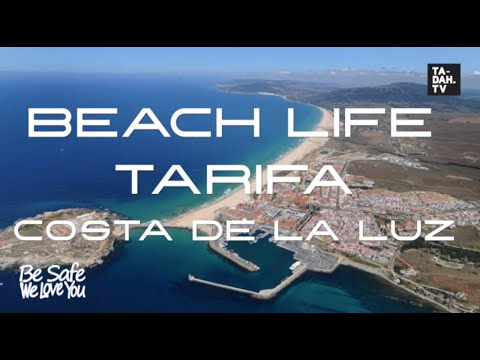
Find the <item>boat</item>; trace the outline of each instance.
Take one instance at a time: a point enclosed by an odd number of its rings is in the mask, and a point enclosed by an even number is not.
[[[301,265],[301,261],[296,261],[296,262],[292,264],[289,268],[289,270],[293,271]]]
[[[262,240],[262,239],[266,238],[269,234],[268,232],[264,232],[261,236],[260,235],[258,239]]]

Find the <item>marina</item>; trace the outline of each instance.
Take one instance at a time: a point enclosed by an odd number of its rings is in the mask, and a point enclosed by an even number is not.
[[[293,271],[291,275],[283,279],[276,287],[269,289],[264,289],[257,292],[220,283],[201,279],[197,278],[190,274],[188,276],[189,281],[211,286],[227,290],[245,294],[249,295],[254,298],[263,300],[267,300],[273,298],[280,292],[286,288],[308,270],[306,266],[303,265],[298,267]]]
[[[293,253],[293,257],[295,261],[289,268],[290,273],[281,280],[276,286],[255,291],[218,282],[201,279],[189,274],[187,280],[231,291],[246,294],[256,299],[267,300],[273,298],[309,270],[314,272],[333,273],[341,262],[342,258],[322,251],[307,249],[301,246],[300,242],[291,242],[281,241],[273,242],[273,235],[264,228],[258,228],[247,234],[255,237],[255,240],[249,242],[249,247],[254,246],[258,242],[268,242],[269,246],[277,246]],[[209,241],[209,248],[243,268],[251,272],[260,270],[259,266],[252,262],[243,258],[235,252],[227,249],[227,243],[224,239],[219,241]]]
[[[209,241],[209,248],[235,264],[250,272],[258,271],[260,268],[253,263],[249,261],[244,259],[237,254],[233,252],[228,250],[225,246],[223,242]]]

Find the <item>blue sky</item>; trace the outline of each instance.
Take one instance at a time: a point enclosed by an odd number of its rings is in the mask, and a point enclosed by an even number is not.
[[[350,69],[402,71],[412,71],[425,72],[426,64],[430,62],[443,63],[462,63],[462,73],[480,73],[480,48],[0,48],[0,71],[49,71],[72,72],[123,72],[127,73],[150,72],[210,72],[226,73],[233,72],[302,72]]]

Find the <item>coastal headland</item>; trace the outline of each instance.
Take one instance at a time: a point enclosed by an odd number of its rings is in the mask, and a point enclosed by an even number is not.
[[[103,263],[103,258],[109,255],[114,249],[114,242],[123,236],[123,226],[115,226],[113,221],[125,219],[121,216],[106,210],[96,210],[81,208],[73,208],[47,212],[22,220],[30,223],[19,228],[19,235],[30,238],[37,237],[39,241],[27,241],[19,239],[15,236],[14,230],[18,222],[0,232],[0,270],[6,269],[27,264],[41,268],[54,264],[63,265],[68,265],[78,262],[81,267],[92,267]],[[75,230],[81,228],[86,221],[105,221],[112,229],[104,240],[98,241],[89,241],[84,239],[81,232]],[[64,237],[63,241],[49,239],[51,235],[59,238]],[[76,234],[70,237],[74,229]],[[53,226],[49,225],[58,222]]]

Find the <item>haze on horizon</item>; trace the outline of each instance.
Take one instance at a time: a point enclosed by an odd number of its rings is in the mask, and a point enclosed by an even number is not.
[[[339,87],[368,86],[380,85],[395,82],[407,82],[426,83],[426,69],[428,63],[462,63],[463,88],[480,89],[480,48],[277,48],[185,48],[0,48],[0,72],[114,73],[135,74],[165,74],[179,76],[198,75],[221,79],[245,79],[254,78],[319,82]]]

